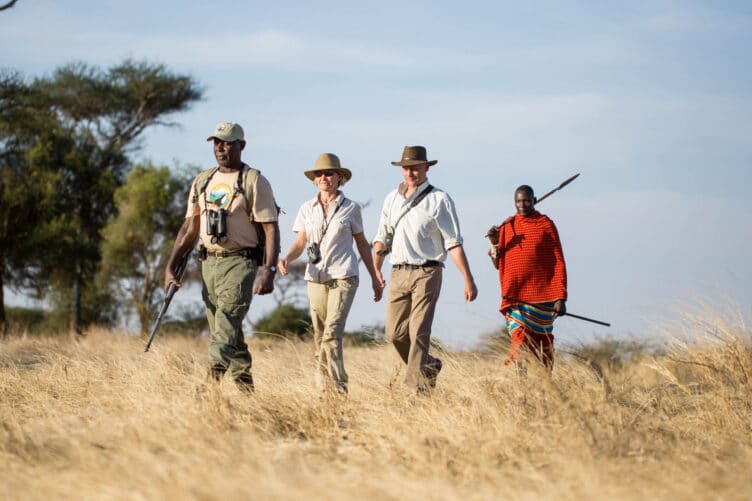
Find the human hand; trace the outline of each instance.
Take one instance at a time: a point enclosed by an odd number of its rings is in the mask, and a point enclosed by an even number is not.
[[[175,284],[176,288],[178,288],[182,285],[177,279],[172,271],[168,270],[165,273],[165,279],[164,288],[165,292],[167,292],[171,284]]]
[[[559,300],[555,301],[553,308],[554,312],[556,316],[564,316],[566,313],[566,304],[565,300]]]
[[[254,295],[263,295],[270,294],[274,289],[274,273],[270,269],[265,267],[262,275],[255,288],[253,292]]]
[[[476,299],[478,291],[474,281],[470,281],[465,283],[464,296],[465,302],[472,301]]]
[[[374,294],[374,301],[379,302],[382,297],[383,293],[384,286],[383,279],[379,279],[377,276],[372,279],[372,287]]]
[[[500,226],[493,225],[487,232],[485,236],[486,236],[493,245],[498,245],[498,241],[500,230]]]
[[[280,259],[278,262],[277,267],[279,271],[282,276],[286,276],[288,273],[287,269],[288,263],[288,261],[285,257],[284,259]]]

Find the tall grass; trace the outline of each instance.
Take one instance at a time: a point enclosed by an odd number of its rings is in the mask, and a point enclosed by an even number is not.
[[[752,499],[752,353],[748,331],[717,322],[709,337],[704,326],[691,342],[685,337],[662,355],[644,355],[613,366],[595,366],[585,358],[561,355],[551,378],[532,365],[526,376],[500,364],[499,355],[446,352],[437,390],[427,397],[405,392],[395,355],[390,347],[347,347],[345,354],[351,390],[347,398],[318,392],[314,387],[312,346],[300,341],[252,340],[256,393],[250,396],[240,393],[229,380],[217,385],[205,381],[206,340],[175,337],[158,339],[146,355],[142,340],[109,332],[92,332],[82,341],[9,337],[0,349],[0,499],[363,499]]]

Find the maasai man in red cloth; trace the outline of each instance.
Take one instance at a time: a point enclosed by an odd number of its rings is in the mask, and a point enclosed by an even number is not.
[[[551,371],[554,359],[553,340],[553,320],[566,313],[567,286],[566,267],[558,232],[552,220],[534,209],[535,199],[533,190],[530,186],[522,185],[515,192],[515,203],[517,214],[507,219],[499,226],[492,227],[488,235],[494,245],[489,252],[495,267],[499,270],[502,298],[500,310],[506,319],[511,341],[507,365],[518,362],[520,347],[524,345]]]

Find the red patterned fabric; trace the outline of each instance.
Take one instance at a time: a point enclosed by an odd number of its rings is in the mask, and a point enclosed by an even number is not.
[[[498,245],[499,261],[499,275],[502,294],[501,310],[504,314],[507,308],[519,301],[534,304],[567,299],[567,284],[566,267],[558,232],[553,222],[546,216],[534,210],[529,216],[515,215],[512,219],[501,226]]]

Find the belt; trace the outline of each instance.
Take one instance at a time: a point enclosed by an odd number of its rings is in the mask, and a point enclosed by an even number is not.
[[[392,269],[403,270],[417,270],[426,267],[439,267],[443,266],[441,262],[433,260],[429,260],[422,264],[396,264],[392,266]]]
[[[204,248],[204,249],[199,251],[200,259],[205,259],[208,257],[220,258],[218,259],[234,256],[242,256],[249,259],[254,257],[258,253],[257,248],[245,248],[234,250],[226,251],[228,250],[210,251]]]

